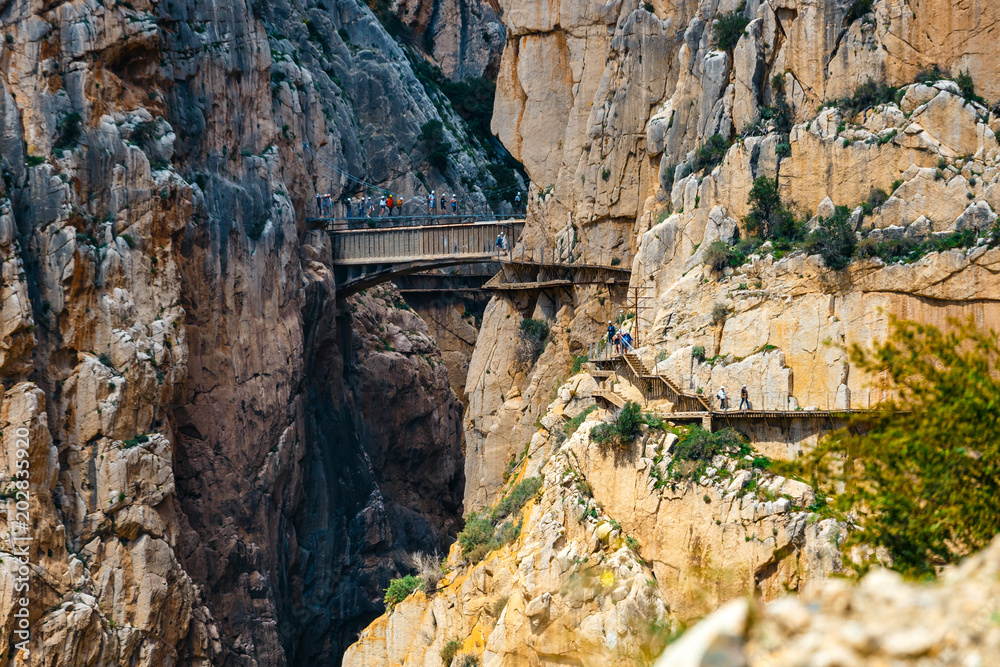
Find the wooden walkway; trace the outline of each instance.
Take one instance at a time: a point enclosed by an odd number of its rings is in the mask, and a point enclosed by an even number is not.
[[[788,410],[718,410],[712,408],[707,398],[699,394],[685,393],[667,377],[651,373],[634,352],[589,362],[596,367],[590,373],[601,382],[618,374],[641,391],[647,400],[668,399],[673,403],[673,411],[658,413],[663,417],[675,422],[700,422],[709,430],[713,423],[775,420],[832,419],[847,419],[857,415],[875,414],[878,410],[868,409]],[[609,389],[602,388],[594,392],[594,397],[616,408],[622,407],[626,399]]]
[[[424,271],[464,265],[499,263],[501,270],[481,287],[485,290],[502,290],[547,289],[584,284],[628,285],[632,256],[604,251],[567,256],[545,248],[527,248],[520,242],[525,220],[491,220],[442,224],[394,226],[370,229],[326,229],[331,242],[332,258],[339,299],[386,281]],[[497,237],[505,236],[507,250],[498,250]],[[379,221],[392,221],[390,217]]]

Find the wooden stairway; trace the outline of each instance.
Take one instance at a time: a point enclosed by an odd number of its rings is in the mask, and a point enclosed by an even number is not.
[[[675,384],[667,378],[653,374],[636,354],[630,352],[623,355],[623,359],[635,376],[646,386],[642,387],[648,391],[649,386],[660,383],[680,400],[685,399],[689,402],[695,402],[706,411],[711,411],[711,407],[705,398],[699,395],[685,393]]]

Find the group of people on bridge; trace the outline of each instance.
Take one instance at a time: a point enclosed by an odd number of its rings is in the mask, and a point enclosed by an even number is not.
[[[633,340],[631,334],[623,329],[617,329],[611,321],[609,321],[607,331],[607,344],[612,347],[613,355],[620,355],[633,348]]]
[[[356,199],[349,197],[342,201],[342,218],[378,218],[404,215],[404,203],[412,206],[417,197],[410,197],[408,201],[406,196],[383,192],[377,200],[371,196],[361,196]],[[457,215],[463,203],[456,192],[449,197],[446,193],[436,194],[435,190],[431,190],[426,199],[427,205],[427,215],[446,214],[450,211],[451,215]],[[332,195],[316,193],[318,218],[335,218],[337,204]],[[521,192],[515,195],[514,212],[521,213]]]

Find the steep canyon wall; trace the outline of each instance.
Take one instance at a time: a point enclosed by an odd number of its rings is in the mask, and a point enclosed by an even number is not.
[[[418,81],[406,51],[359,2],[107,3],[83,0],[63,3],[5,2],[0,5],[0,135],[0,249],[3,271],[0,426],[7,455],[2,484],[5,503],[1,653],[24,665],[29,655],[14,649],[16,546],[7,529],[31,531],[31,665],[304,664],[335,663],[358,629],[381,610],[381,591],[396,571],[399,550],[442,550],[459,527],[462,491],[460,404],[450,389],[445,365],[423,322],[393,292],[376,291],[337,307],[326,237],[305,225],[317,193],[356,194],[359,187],[346,174],[410,195],[443,188],[480,203],[489,157],[438,89]],[[449,62],[448,76],[487,72],[504,38],[489,9],[463,5],[466,18],[448,25],[495,38],[428,45]],[[30,433],[30,523],[14,526],[17,434]],[[455,148],[445,173],[428,167],[420,129],[428,120],[442,120],[443,135]],[[425,2],[431,15],[442,15],[448,6]],[[408,19],[414,32],[436,23]]]

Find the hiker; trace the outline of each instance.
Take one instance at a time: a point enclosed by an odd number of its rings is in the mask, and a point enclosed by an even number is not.
[[[502,231],[497,237],[495,241],[495,248],[497,256],[499,256],[501,251],[503,241],[502,236]]]
[[[607,328],[607,334],[606,339],[608,347],[611,347],[614,337],[616,333],[616,329],[611,320],[610,322],[609,320]]]
[[[717,394],[717,398],[719,399],[720,407],[721,410],[727,410],[727,398],[725,388],[722,386]]]
[[[515,198],[515,213],[520,213],[521,209],[521,193],[518,191]]]
[[[501,233],[500,242],[501,250],[506,254],[508,250],[508,246],[506,233],[505,231]]]
[[[629,332],[622,332],[621,339],[622,337],[622,346],[623,354],[629,351],[630,348],[632,348],[633,340]]]
[[[345,205],[346,213],[345,217],[350,218],[352,217],[352,197],[347,197],[345,201]]]
[[[392,194],[390,194],[387,199],[388,215],[392,216],[393,209],[395,202],[394,198]]]
[[[452,215],[455,215],[457,212],[457,199],[455,194],[452,194],[451,201],[451,207]]]
[[[428,196],[428,215],[433,215],[435,210],[435,192],[433,189]]]
[[[396,207],[396,215],[398,216],[402,215],[402,211],[403,203],[405,198],[401,195],[397,198]]]
[[[445,193],[444,192],[440,198],[440,209],[442,213],[446,212],[447,202],[446,203],[447,198],[447,194]]]
[[[316,194],[317,206],[317,217],[323,217],[322,204],[322,196],[318,193]]]
[[[381,196],[379,202],[379,212],[378,217],[382,217],[385,215],[386,207],[386,198],[383,196]]]
[[[616,332],[613,338],[613,353],[617,356],[621,354],[621,334],[620,330]]]
[[[748,390],[745,384],[742,387],[740,395],[741,396],[740,409],[744,409],[744,404],[746,407],[745,409],[750,409]]]

